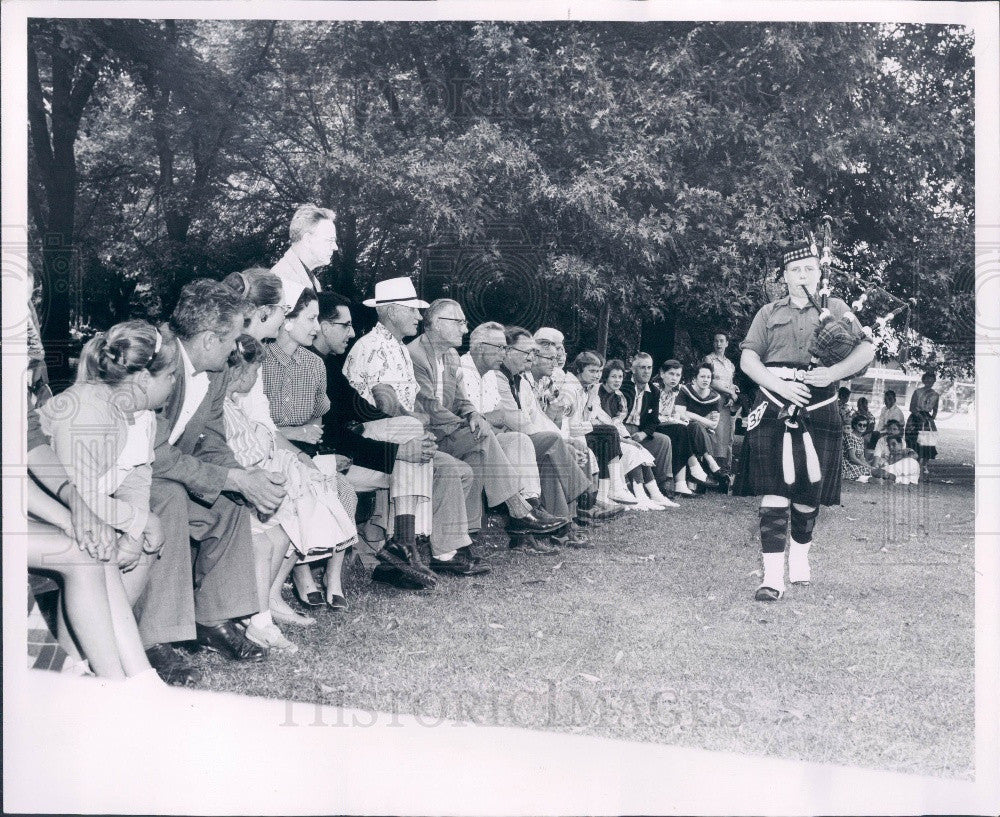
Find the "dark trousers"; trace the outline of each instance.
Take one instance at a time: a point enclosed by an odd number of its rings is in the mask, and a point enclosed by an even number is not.
[[[658,427],[657,431],[668,437],[671,443],[672,452],[671,456],[673,476],[679,473],[682,468],[686,467],[689,457],[694,453],[693,438],[691,431],[691,425],[671,424],[663,424]]]
[[[617,429],[612,426],[600,424],[594,424],[592,432],[586,435],[586,440],[589,447],[593,452],[597,460],[599,471],[599,478],[604,479],[610,476],[608,465],[613,459],[621,457],[622,452],[620,439]]]
[[[144,646],[195,639],[195,622],[212,627],[230,619],[248,616],[258,612],[258,606],[248,508],[237,504],[222,494],[211,507],[193,501],[183,486],[173,481],[152,479],[150,510],[160,516],[165,536],[165,543],[159,558],[152,563],[147,586],[134,608]],[[192,540],[196,541],[197,555],[192,558]]]

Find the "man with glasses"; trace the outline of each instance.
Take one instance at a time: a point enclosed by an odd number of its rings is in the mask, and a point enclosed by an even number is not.
[[[327,266],[338,248],[336,235],[335,214],[332,210],[311,204],[306,204],[298,208],[292,217],[289,227],[290,248],[270,271],[282,280],[285,292],[299,292],[308,286],[318,292],[323,288],[314,270]],[[295,303],[288,303],[288,308],[292,307]]]
[[[568,523],[568,516],[553,517],[541,501],[541,487],[538,463],[534,445],[528,434],[530,426],[524,414],[518,410],[504,411],[499,371],[508,353],[505,330],[501,323],[487,322],[479,325],[471,334],[469,341],[470,351],[461,357],[462,371],[462,383],[466,396],[477,410],[490,424],[509,461],[518,469],[522,483],[522,493],[542,519],[554,518],[562,519],[564,525]]]
[[[517,463],[508,458],[489,422],[477,408],[460,385],[462,366],[457,351],[469,329],[466,318],[459,303],[450,299],[438,299],[431,304],[424,316],[424,334],[407,344],[419,388],[417,407],[425,418],[427,427],[435,436],[439,448],[471,466],[474,474],[473,487],[468,497],[467,513],[470,533],[474,535],[481,528],[483,492],[490,506],[506,505],[512,519],[507,531],[516,536],[536,534],[549,535],[568,522],[542,513],[527,500],[530,494]],[[527,446],[533,463],[534,453],[529,440]],[[551,548],[540,544],[540,552],[551,552]]]
[[[414,546],[440,555],[455,552],[455,557],[442,560],[448,566],[440,571],[461,575],[477,575],[490,569],[469,557],[465,497],[472,484],[472,471],[467,465],[437,450],[434,438],[417,418],[406,416],[390,417],[364,401],[349,383],[338,358],[345,353],[349,341],[355,336],[349,301],[338,293],[324,292],[319,295],[319,333],[313,345],[325,362],[331,409],[324,418],[323,447],[351,460],[346,476],[358,493],[387,489],[395,531],[414,527]],[[432,584],[424,573],[414,570],[405,558],[401,563],[391,547],[375,554],[384,563],[376,569],[374,579],[414,590]]]
[[[488,416],[495,428],[517,428],[528,436],[534,447],[541,487],[541,503],[546,512],[574,520],[578,502],[590,492],[589,458],[585,452],[579,452],[569,444],[553,421],[545,415],[534,394],[531,367],[536,351],[532,334],[522,327],[513,326],[506,329],[507,352],[504,362],[495,374],[500,395],[500,407]],[[553,544],[584,548],[590,546],[580,527],[572,523],[552,537]]]

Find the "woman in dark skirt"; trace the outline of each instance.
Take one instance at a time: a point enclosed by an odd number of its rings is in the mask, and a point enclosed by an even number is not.
[[[923,474],[927,474],[929,460],[937,457],[936,445],[926,438],[936,439],[937,433],[936,420],[939,404],[939,395],[933,387],[937,377],[933,371],[926,371],[922,377],[922,387],[916,390],[912,395],[909,408],[910,414],[906,422],[904,434],[906,445],[917,452]],[[931,432],[924,435],[923,442],[920,432]]]
[[[843,431],[837,404],[837,382],[863,369],[874,358],[874,349],[847,305],[840,299],[830,297],[827,307],[835,320],[847,315],[859,342],[846,358],[834,366],[812,368],[809,347],[821,317],[806,292],[815,297],[821,273],[816,245],[804,242],[790,246],[783,255],[784,278],[790,294],[759,309],[741,346],[741,368],[759,387],[746,421],[747,429],[734,492],[742,496],[762,496],[759,514],[764,577],[754,596],[757,601],[776,601],[785,590],[785,552],[790,522],[791,534],[787,571],[792,585],[810,584],[808,554],[820,505],[840,504]],[[799,407],[795,416],[786,421],[791,407]]]

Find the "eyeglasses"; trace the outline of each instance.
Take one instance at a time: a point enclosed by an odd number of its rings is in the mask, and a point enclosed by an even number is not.
[[[344,322],[332,321],[326,321],[323,323],[328,324],[342,326],[350,328],[353,328],[353,322],[351,321]]]
[[[552,355],[543,355],[536,352],[534,355],[535,359],[538,360],[552,361],[556,360],[556,357]]]
[[[507,347],[509,352],[517,352],[522,354],[528,357],[534,357],[536,353],[534,349],[522,349],[512,346]]]
[[[481,341],[478,345],[487,346],[498,349],[506,351],[513,347],[505,345],[499,345]]]
[[[442,316],[438,316],[438,319],[457,323],[461,325],[468,326],[468,322],[466,318],[455,318]]]

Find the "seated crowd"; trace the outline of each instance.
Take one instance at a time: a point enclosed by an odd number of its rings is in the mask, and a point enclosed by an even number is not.
[[[590,546],[589,527],[626,511],[661,512],[677,506],[676,497],[729,490],[735,388],[724,335],[716,335],[715,352],[688,374],[677,360],[664,361],[654,382],[654,360],[642,352],[627,363],[583,349],[568,363],[563,334],[551,326],[530,330],[488,321],[471,328],[457,300],[420,301],[409,277],[380,281],[365,306],[374,307],[379,322],[356,342],[350,301],[322,288],[313,271],[328,264],[337,242],[333,212],[309,205],[298,209],[290,226],[291,248],[273,269],[252,268],[217,281],[199,278],[185,286],[168,321],[158,327],[137,319],[118,324],[86,343],[74,385],[54,397],[38,386],[39,355],[33,357],[29,402],[30,531],[29,568],[61,576],[67,621],[60,622],[60,644],[102,677],[191,685],[200,678],[180,644],[192,642],[236,661],[261,661],[271,650],[294,652],[297,644],[279,627],[311,627],[310,607],[348,608],[341,577],[345,555],[352,546],[372,556],[374,581],[405,589],[433,588],[445,576],[469,577],[491,571],[478,540],[490,514],[502,517],[510,547],[535,555]],[[301,608],[292,608],[281,592],[290,578]],[[29,329],[29,349],[40,347],[34,318]]]
[[[842,475],[844,479],[866,484],[872,480],[903,485],[918,484],[921,475],[928,472],[927,462],[937,456],[936,439],[937,394],[932,387],[936,377],[931,371],[922,376],[924,387],[916,392],[911,403],[910,418],[904,422],[903,412],[896,404],[896,392],[890,388],[884,392],[882,409],[877,420],[869,409],[867,397],[859,397],[855,411],[851,412],[849,405],[850,390],[843,386],[839,391],[844,437]],[[928,406],[916,405],[925,398]],[[928,399],[923,397],[927,392],[934,397]]]

